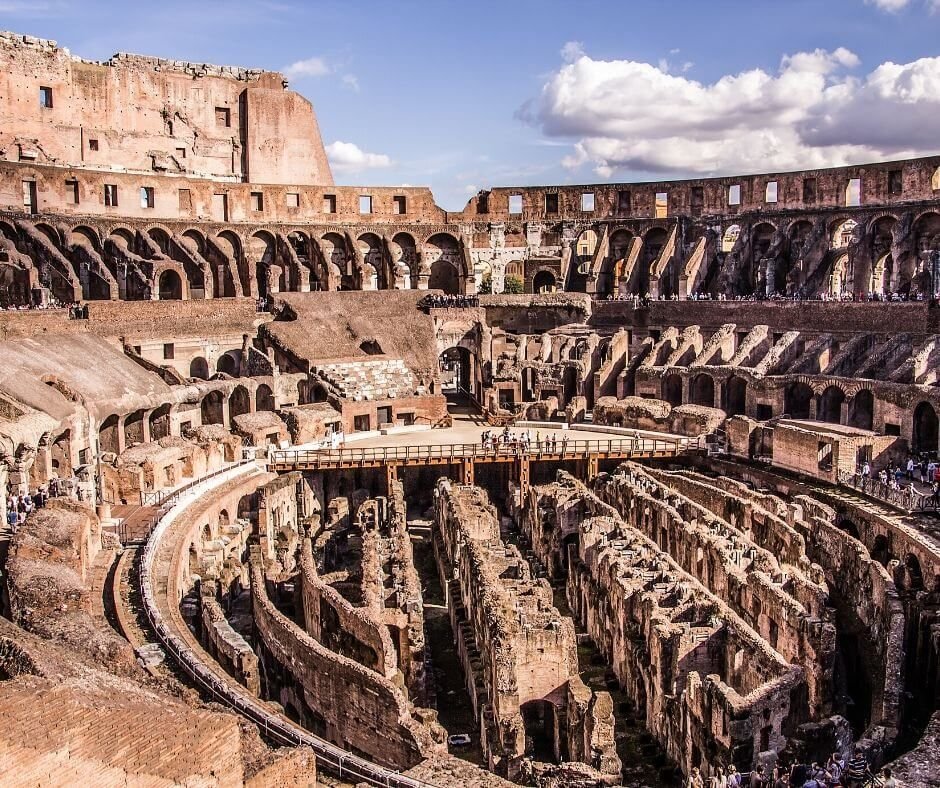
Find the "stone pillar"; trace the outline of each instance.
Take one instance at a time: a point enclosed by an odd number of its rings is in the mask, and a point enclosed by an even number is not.
[[[469,486],[475,484],[475,465],[472,458],[468,458],[461,460],[460,474],[461,484]]]
[[[386,488],[387,494],[390,498],[393,493],[393,489],[394,483],[398,481],[398,465],[393,463],[386,464]]]

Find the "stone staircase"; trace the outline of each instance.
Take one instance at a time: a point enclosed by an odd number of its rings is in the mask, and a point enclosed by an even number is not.
[[[314,366],[312,371],[324,382],[329,390],[338,397],[355,401],[368,401],[406,397],[427,394],[426,387],[420,385],[414,375],[401,359],[377,359],[369,361],[340,362]]]

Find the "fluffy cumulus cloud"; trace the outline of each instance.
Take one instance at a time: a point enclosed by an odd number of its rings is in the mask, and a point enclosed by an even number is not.
[[[329,65],[323,58],[314,56],[309,58],[297,61],[284,68],[285,75],[290,78],[309,77],[320,77],[331,73],[331,69]]]
[[[774,73],[754,68],[707,84],[649,63],[626,60],[594,60],[573,42],[562,50],[563,65],[546,79],[540,94],[520,108],[519,117],[540,128],[545,138],[570,141],[574,150],[562,162],[573,169],[589,164],[600,177],[609,177],[620,171],[706,174],[723,172],[801,169],[895,156],[902,157],[938,150],[934,124],[940,113],[940,58],[925,58],[906,64],[885,63],[859,76],[859,57],[844,48],[797,53],[785,56]]]
[[[864,0],[866,5],[870,5],[889,13],[897,13],[904,9],[918,4],[912,0]],[[940,0],[923,0],[923,4],[929,11],[934,12],[940,11]]]
[[[358,172],[370,169],[388,168],[393,164],[392,160],[388,155],[366,152],[353,143],[341,141],[336,141],[326,146],[326,150],[331,166],[334,170],[346,172]]]

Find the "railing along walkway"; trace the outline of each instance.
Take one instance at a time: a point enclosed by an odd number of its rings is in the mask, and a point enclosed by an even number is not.
[[[911,489],[910,484],[896,488],[887,483],[883,483],[876,477],[840,471],[839,476],[839,484],[849,487],[878,500],[908,512],[933,511],[940,509],[940,502],[932,493],[921,493],[915,489]]]
[[[279,470],[300,467],[307,469],[367,466],[379,466],[387,464],[445,464],[469,460],[485,462],[509,461],[525,457],[531,460],[550,460],[583,459],[588,457],[620,459],[676,456],[682,453],[703,450],[705,445],[701,438],[620,438],[604,440],[567,440],[547,441],[478,443],[428,444],[375,447],[351,447],[308,449],[285,449],[272,451],[269,460],[272,469]]]

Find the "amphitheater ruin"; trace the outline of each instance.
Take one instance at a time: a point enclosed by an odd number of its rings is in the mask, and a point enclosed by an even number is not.
[[[313,108],[280,74],[119,54],[105,62],[84,61],[49,41],[0,33],[0,566],[4,575],[0,627],[0,761],[4,785],[670,786],[733,767],[742,775],[861,751],[873,770],[888,764],[903,786],[940,786],[940,494],[934,480],[940,433],[940,156],[831,169],[680,181],[481,190],[460,213],[440,210],[428,188],[334,186]],[[503,293],[512,276],[525,292]]]

